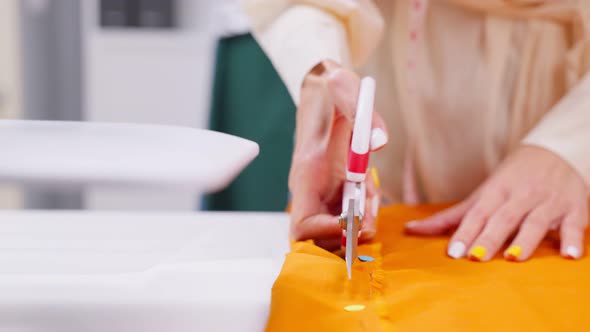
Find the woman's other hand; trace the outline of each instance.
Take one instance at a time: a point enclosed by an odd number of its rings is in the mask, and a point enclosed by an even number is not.
[[[492,259],[501,248],[508,242],[512,235],[517,234],[504,252],[504,257],[509,260],[522,261],[529,259],[549,230],[559,230],[561,238],[561,256],[576,259],[582,257],[584,233],[588,223],[588,191],[581,176],[561,158],[548,150],[532,146],[521,146],[504,161],[490,178],[484,183],[466,200],[425,220],[410,222],[405,226],[409,233],[423,235],[436,235],[458,227],[449,244],[448,255],[453,258],[460,258],[466,255],[472,260],[485,261]]]

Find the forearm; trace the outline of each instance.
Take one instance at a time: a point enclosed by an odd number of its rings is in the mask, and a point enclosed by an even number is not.
[[[322,61],[328,59],[350,68],[363,63],[375,48],[380,37],[383,24],[382,19],[371,1],[350,1],[346,0],[322,1],[307,0],[302,1],[248,0],[244,2],[244,7],[251,19],[255,37],[270,59],[286,85],[295,103],[299,104],[301,97],[301,88],[307,74]]]
[[[539,146],[554,152],[571,165],[583,178],[588,188],[590,188],[590,75],[586,75],[575,88],[558,103],[527,136],[523,141],[524,144]]]

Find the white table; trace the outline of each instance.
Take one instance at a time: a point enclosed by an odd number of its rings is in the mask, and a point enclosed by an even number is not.
[[[168,331],[263,331],[267,319],[272,284],[277,276],[288,248],[288,218],[286,214],[244,213],[158,213],[46,211],[0,211],[0,331]]]

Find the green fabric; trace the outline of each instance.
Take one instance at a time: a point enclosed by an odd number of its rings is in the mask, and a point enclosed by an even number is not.
[[[212,103],[210,128],[216,130],[252,140],[260,144],[260,154],[229,187],[221,192],[205,197],[203,209],[212,210],[266,211],[284,211],[288,201],[288,176],[294,139],[295,107],[286,88],[268,59],[250,34],[221,39],[218,45]]]

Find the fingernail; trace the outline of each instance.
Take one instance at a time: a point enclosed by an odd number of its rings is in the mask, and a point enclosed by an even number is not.
[[[370,143],[371,149],[372,150],[376,150],[382,147],[386,144],[388,140],[387,136],[384,131],[380,128],[376,128],[372,130]]]
[[[464,243],[459,241],[455,241],[450,245],[447,252],[448,256],[449,256],[455,259],[458,259],[463,257],[465,253],[466,247]]]
[[[511,245],[504,253],[505,260],[506,259],[510,261],[516,261],[521,254],[522,253],[522,249],[520,246],[516,245]]]
[[[479,245],[472,248],[469,253],[469,259],[475,261],[482,261],[486,255],[487,251],[485,247]]]
[[[566,254],[567,258],[574,259],[579,259],[581,256],[580,250],[576,247],[571,245],[566,248]]]
[[[406,228],[413,228],[419,225],[420,222],[415,220],[413,221],[407,222],[405,225]]]
[[[380,188],[380,181],[377,169],[375,167],[371,167],[370,171],[371,177],[374,183],[377,188]]]

